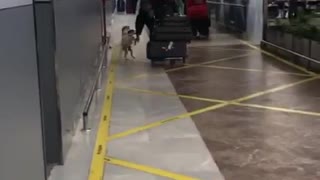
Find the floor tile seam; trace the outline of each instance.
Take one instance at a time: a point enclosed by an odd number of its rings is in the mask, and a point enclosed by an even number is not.
[[[247,103],[231,103],[232,105],[248,107],[253,108],[266,109],[275,111],[286,112],[290,114],[301,114],[313,116],[320,116],[320,112],[309,111],[296,109],[289,109],[291,108],[272,106],[259,104]],[[221,103],[226,103],[229,101],[227,100],[212,99],[193,96],[189,96],[171,93],[164,92],[150,91],[141,89],[131,88],[120,87],[120,89],[137,92],[155,95],[158,95],[172,97],[177,97],[185,99],[196,100],[204,102]]]
[[[274,54],[266,51],[260,48],[250,44],[251,43],[241,40],[241,42],[245,45],[246,45],[251,48],[263,53],[264,54],[270,57],[272,57],[272,58],[281,62],[284,64],[285,64],[298,70],[307,74],[309,74],[313,76],[317,76],[319,74],[310,71],[303,67],[296,64],[292,63],[289,61]]]

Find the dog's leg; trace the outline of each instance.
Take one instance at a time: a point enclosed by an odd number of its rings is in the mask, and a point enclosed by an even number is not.
[[[131,45],[128,49],[129,52],[130,50],[130,54],[133,59],[135,59],[135,58],[133,54],[133,49],[132,51]]]
[[[134,60],[135,58],[135,56],[133,54],[133,50],[131,48],[130,53],[131,56]]]
[[[128,54],[128,50],[124,50],[124,57],[126,61],[128,60],[127,56]]]

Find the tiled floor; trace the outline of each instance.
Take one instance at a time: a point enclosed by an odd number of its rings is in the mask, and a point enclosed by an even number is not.
[[[185,66],[177,64],[174,68],[165,63],[152,68],[145,58],[145,45],[147,38],[143,37],[141,42],[134,48],[137,59],[133,61],[125,62],[120,57],[115,81],[116,85],[114,90],[107,156],[110,161],[105,163],[104,180],[149,180],[172,179],[186,180],[190,179],[215,180],[320,180],[320,158],[319,147],[320,110],[318,105],[320,101],[319,81],[311,75],[288,65],[275,58],[262,54],[259,50],[253,49],[227,34],[219,34],[215,33],[211,41],[197,41],[190,43],[188,62]],[[87,179],[99,114],[99,107],[94,113],[93,130],[89,135],[78,135],[65,166],[53,169],[51,180]],[[134,17],[124,16],[116,17],[113,36],[115,44],[119,42],[119,30],[123,24],[132,24]],[[98,99],[98,106],[102,106],[100,101],[102,93]]]

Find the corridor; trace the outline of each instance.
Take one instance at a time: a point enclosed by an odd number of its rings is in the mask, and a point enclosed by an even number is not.
[[[89,135],[77,134],[75,138],[76,144],[72,149],[64,167],[55,168],[49,180],[86,180],[89,172],[89,180],[163,180],[167,179],[188,180],[313,180],[320,179],[320,157],[319,153],[320,123],[320,89],[318,75],[308,71],[227,34],[213,33],[210,41],[193,41],[189,46],[187,64],[183,65],[179,62],[172,68],[167,61],[152,68],[145,56],[146,43],[148,39],[145,34],[137,46],[133,47],[136,59],[131,61],[124,61],[119,51],[120,30],[123,25],[133,24],[135,17],[123,16],[116,16],[112,33],[112,49],[106,82],[106,89],[98,95],[96,108],[91,114],[92,131]]]

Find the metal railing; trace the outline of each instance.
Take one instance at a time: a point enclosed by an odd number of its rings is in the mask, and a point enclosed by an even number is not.
[[[101,89],[102,83],[103,70],[106,68],[106,60],[107,48],[109,48],[105,45],[104,44],[102,50],[101,54],[100,61],[97,72],[95,77],[94,82],[90,89],[88,98],[85,104],[82,115],[82,122],[83,124],[82,131],[89,131],[91,130],[88,125],[88,118],[90,110],[94,95],[96,94],[97,96],[96,92]]]
[[[289,33],[283,32],[279,30],[266,28],[265,30],[264,28],[264,35],[262,43],[263,45],[267,45],[275,48],[281,51],[297,57],[301,58],[306,61],[305,68],[309,70],[313,69],[312,68],[312,65],[316,65],[319,66],[320,64],[320,58],[318,50],[320,46],[320,42],[317,41],[312,39],[305,38]],[[291,58],[297,62],[298,64],[297,58]]]
[[[82,114],[82,125],[83,123],[82,131],[90,131],[90,129],[88,125],[88,119],[89,113],[93,99],[94,96],[99,89],[101,89],[103,70],[106,66],[106,57],[107,51],[109,47],[109,39],[107,34],[106,15],[106,0],[101,0],[101,27],[102,38],[100,56],[98,57],[100,61],[94,81],[93,85],[92,85],[88,95],[88,98],[85,104]]]

